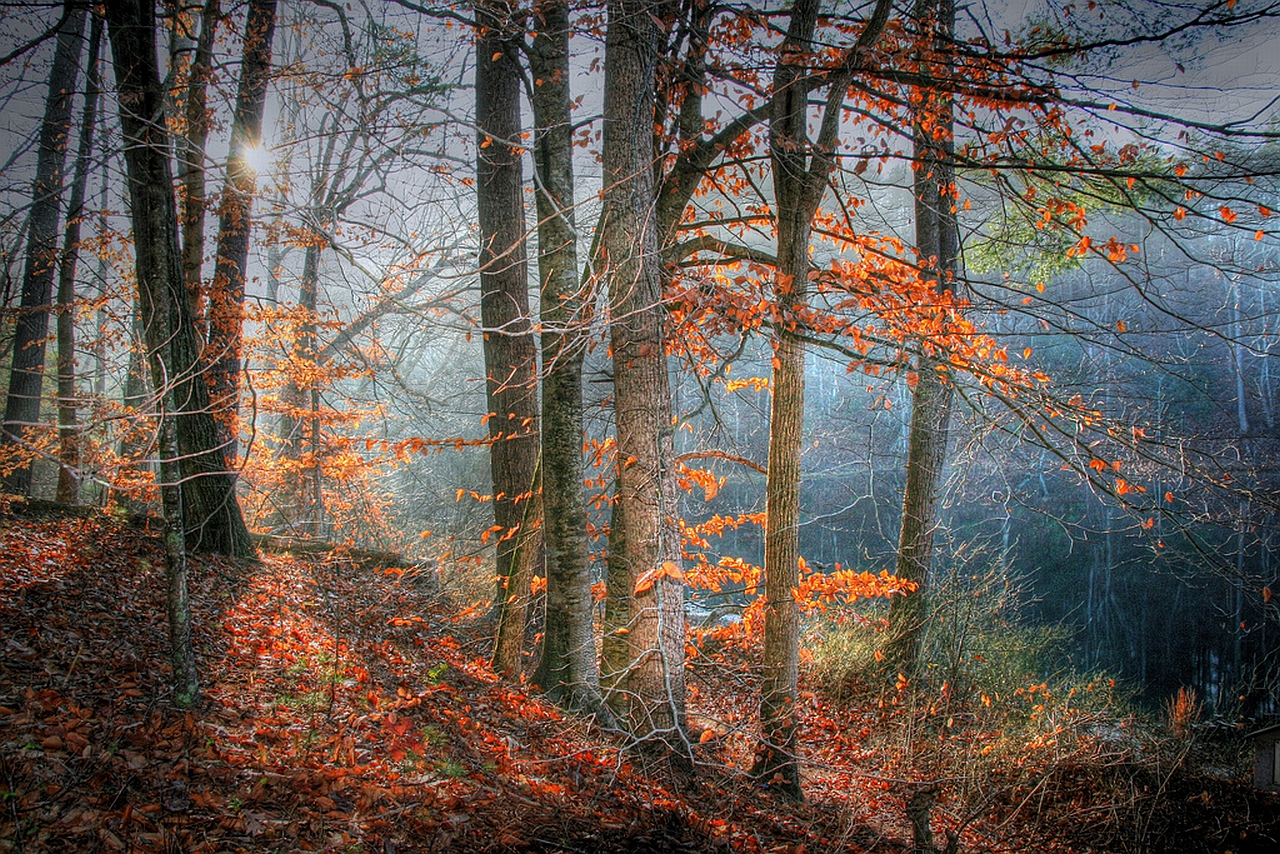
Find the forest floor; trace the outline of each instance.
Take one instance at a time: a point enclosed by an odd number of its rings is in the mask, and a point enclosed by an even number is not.
[[[796,805],[753,784],[741,770],[751,762],[752,671],[695,662],[689,678],[694,720],[711,721],[705,741],[695,735],[698,764],[693,775],[646,774],[638,759],[588,722],[563,715],[528,689],[497,680],[487,667],[483,618],[407,575],[360,567],[339,557],[270,555],[253,564],[201,559],[193,562],[193,603],[204,698],[197,710],[181,712],[168,699],[163,550],[147,524],[102,515],[23,517],[0,511],[0,852],[56,851],[219,852],[227,851],[440,852],[894,852],[911,850],[903,784],[877,773],[884,764],[865,743],[877,711],[833,707],[809,691],[803,716],[806,803]],[[1145,782],[1139,773],[1125,777],[1132,803],[1092,799],[1090,788],[1121,765],[1104,769],[1059,768],[1024,791],[1014,786],[971,811],[959,839],[962,851],[1201,851],[1272,854],[1280,849],[1280,798],[1250,791],[1241,773],[1227,779],[1186,771]],[[938,834],[961,819],[944,798],[934,816]],[[1142,825],[1126,837],[1127,810],[1137,811]]]

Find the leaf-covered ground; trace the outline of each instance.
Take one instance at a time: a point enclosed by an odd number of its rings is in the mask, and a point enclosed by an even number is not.
[[[868,720],[837,715],[810,694],[806,711],[807,804],[792,805],[752,785],[738,770],[750,762],[751,681],[748,674],[696,665],[690,679],[697,720],[713,720],[694,777],[649,776],[606,735],[560,713],[524,688],[497,681],[485,665],[486,640],[447,597],[431,594],[411,576],[388,575],[335,557],[267,555],[258,565],[197,560],[193,593],[204,700],[192,713],[174,709],[166,688],[163,555],[151,531],[110,517],[22,519],[0,513],[0,851],[276,851],[397,852],[486,851],[889,852],[909,849],[900,793],[886,780],[857,769],[877,767],[860,743]],[[974,822],[962,837],[965,851],[1087,850],[1070,839],[1021,839],[1015,827]],[[1217,851],[1274,851],[1250,845],[1266,834],[1239,840],[1230,815],[1220,814]],[[1239,792],[1177,793],[1212,818],[1214,801]],[[956,820],[942,810],[937,828]]]

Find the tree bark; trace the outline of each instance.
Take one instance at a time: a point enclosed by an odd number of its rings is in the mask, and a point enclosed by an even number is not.
[[[543,647],[535,682],[570,706],[598,712],[602,711],[592,615],[592,597],[584,489],[582,372],[590,317],[586,292],[579,284],[574,203],[573,134],[569,80],[569,8],[567,0],[540,0],[533,6],[535,35],[529,56],[533,87],[535,192],[537,217],[542,365],[542,490],[547,582],[546,617]]]
[[[68,13],[58,35],[38,144],[37,164],[27,231],[27,249],[18,317],[14,335],[12,362],[0,444],[9,450],[17,450],[25,459],[4,478],[4,489],[24,496],[31,490],[31,464],[27,449],[31,429],[39,425],[50,305],[58,266],[58,225],[73,96],[79,65],[87,7]]]
[[[175,421],[187,390],[177,376],[186,369],[179,328],[191,322],[178,245],[177,218],[169,160],[169,139],[163,119],[163,95],[156,58],[154,10],[149,0],[109,3],[106,8],[116,74],[130,195],[138,290],[147,354],[159,404],[160,436],[160,484],[165,527],[167,603],[175,704],[191,707],[199,695],[192,638],[190,601],[188,591],[183,489],[179,485],[185,474],[175,460],[186,455]]]
[[[523,31],[513,20],[514,8],[502,0],[477,2],[476,112],[478,129],[477,193],[480,246],[481,309],[491,445],[490,453],[496,532],[498,630],[493,665],[500,672],[513,676],[521,670],[521,648],[526,626],[533,557],[540,549],[541,501],[538,492],[539,417],[537,391],[537,351],[529,310],[520,113],[520,77],[516,40]]]
[[[213,47],[220,16],[220,0],[206,0],[201,15],[201,27],[189,73],[185,104],[186,125],[184,134],[179,138],[178,177],[183,189],[181,204],[181,230],[184,278],[198,329],[202,326],[204,288],[203,277],[203,262],[205,235],[206,191],[205,157],[209,126],[207,99],[208,82],[212,76]]]
[[[901,527],[895,575],[917,585],[915,591],[890,601],[890,636],[884,651],[889,673],[916,674],[922,663],[922,638],[928,610],[928,588],[934,550],[934,533],[939,522],[938,501],[947,448],[953,388],[946,372],[946,354],[932,354],[926,344],[917,360],[917,384],[913,393]],[[922,275],[931,279],[938,294],[950,292],[955,286],[960,247],[953,192],[955,176],[952,155],[952,98],[947,94],[925,93],[914,123],[916,243]],[[932,38],[935,45],[944,49],[955,25],[953,0],[918,0],[914,13],[923,38]]]
[[[620,706],[625,724],[640,741],[681,755],[689,751],[683,730],[685,718],[685,621],[679,537],[675,522],[678,502],[673,467],[673,432],[671,398],[664,338],[653,163],[654,80],[657,63],[658,27],[649,5],[635,0],[610,0],[606,38],[603,149],[604,176],[601,265],[608,282],[620,490],[627,586],[633,598],[628,624],[629,659]]]
[[[761,703],[762,741],[753,770],[755,776],[794,799],[802,797],[796,753],[796,704],[798,692],[799,622],[793,592],[799,582],[799,501],[805,389],[805,343],[786,332],[784,322],[774,341],[766,496],[766,521],[764,565],[766,599]],[[807,301],[810,235],[816,206],[812,201],[807,129],[808,115],[808,86],[801,66],[789,60],[793,54],[811,49],[819,5],[818,0],[800,0],[792,8],[788,32],[774,76],[774,94],[769,134],[777,219],[778,262],[774,299],[784,314],[799,314]],[[821,188],[825,190],[827,176],[823,173]]]
[[[775,301],[784,318],[776,334],[773,366],[768,471],[766,476],[765,607],[765,639],[761,694],[762,744],[752,771],[758,778],[791,798],[802,798],[797,758],[796,703],[798,696],[799,618],[793,592],[799,581],[799,495],[802,466],[805,366],[805,343],[792,331],[804,327],[810,265],[808,253],[813,220],[825,195],[840,139],[840,127],[846,93],[863,60],[863,52],[879,38],[890,13],[890,0],[879,0],[855,45],[849,48],[844,62],[824,78],[828,91],[815,140],[808,137],[809,93],[815,81],[805,73],[801,55],[812,51],[820,0],[798,0],[792,8],[788,30],[774,75],[769,136],[777,222],[777,268],[775,276]]]
[[[56,500],[62,504],[76,504],[79,496],[79,430],[77,404],[75,345],[75,281],[89,164],[92,153],[99,90],[98,61],[102,32],[102,20],[94,15],[91,28],[87,66],[87,84],[81,129],[65,227],[56,300],[57,306],[56,322],[59,447],[60,464]]]
[[[226,180],[221,203],[215,272],[210,290],[208,354],[206,360],[210,368],[210,391],[222,449],[228,468],[234,468],[238,455],[238,417],[244,304],[253,201],[257,188],[256,173],[246,160],[246,152],[259,144],[268,83],[270,79],[272,47],[276,15],[276,0],[250,0],[246,17],[242,66],[232,127]]]
[[[279,430],[282,456],[289,465],[282,490],[284,502],[280,508],[283,523],[288,530],[325,540],[330,533],[324,523],[326,512],[323,487],[322,456],[322,434],[319,416],[320,394],[318,373],[314,368],[325,360],[316,355],[319,347],[318,310],[320,247],[312,243],[305,250],[302,274],[299,284],[299,304],[302,314],[290,358],[292,365],[310,365],[311,369],[297,372],[309,378],[304,386],[291,377],[281,392],[281,402],[289,408],[280,415]],[[305,447],[310,449],[309,456],[303,452]]]
[[[171,145],[165,122],[163,93],[156,60],[154,8],[145,0],[107,4],[107,17],[117,82],[138,274],[137,284],[145,339],[154,364],[163,355],[163,384],[154,388],[158,400],[169,394],[179,449],[186,544],[189,548],[245,558],[254,554],[234,490],[234,478],[226,471],[218,444],[216,425],[210,413],[207,385],[200,371],[199,346],[182,271],[171,165]]]

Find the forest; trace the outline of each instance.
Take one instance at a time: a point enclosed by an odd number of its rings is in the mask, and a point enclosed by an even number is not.
[[[1261,746],[1280,718],[1280,225],[1280,4],[1271,0],[605,0],[108,0],[6,0],[0,7],[0,717],[0,851],[286,851],[1269,852],[1280,850],[1280,744]]]

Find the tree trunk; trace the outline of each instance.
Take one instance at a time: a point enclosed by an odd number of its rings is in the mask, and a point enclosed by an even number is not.
[[[154,10],[149,0],[108,3],[107,12],[117,82],[129,184],[139,302],[149,363],[160,407],[160,483],[164,516],[168,590],[167,601],[175,703],[180,706],[194,705],[198,695],[188,591],[183,490],[177,484],[186,476],[174,460],[186,455],[174,417],[183,406],[179,395],[187,390],[177,378],[184,369],[178,331],[183,323],[190,324],[190,308],[182,275],[177,229],[177,220],[168,155],[168,136],[163,120],[163,96],[156,59]]]
[[[805,346],[792,330],[802,328],[808,293],[809,247],[813,220],[821,204],[834,166],[846,93],[867,49],[882,33],[890,11],[890,0],[879,0],[856,44],[849,48],[844,63],[824,79],[828,89],[816,139],[808,138],[809,92],[813,83],[795,54],[812,51],[820,4],[817,0],[798,0],[792,8],[788,30],[774,74],[769,136],[777,222],[777,269],[775,275],[775,301],[784,319],[775,332],[766,499],[765,580],[765,639],[761,693],[762,744],[752,771],[755,776],[791,798],[802,798],[797,758],[796,705],[798,694],[799,618],[793,592],[799,581],[799,501],[803,439],[805,364]]]
[[[118,89],[138,275],[138,291],[145,337],[149,351],[164,348],[163,382],[154,389],[158,400],[170,395],[181,464],[182,500],[186,546],[240,558],[254,555],[234,491],[234,478],[226,471],[217,442],[217,428],[210,412],[207,386],[200,372],[199,347],[181,265],[168,133],[163,118],[163,94],[156,59],[154,10],[146,0],[107,4],[107,16]]]
[[[63,504],[76,504],[79,497],[79,430],[77,404],[75,349],[75,286],[81,228],[89,165],[92,154],[99,87],[97,66],[102,33],[102,21],[96,15],[92,21],[87,68],[87,85],[81,130],[68,207],[57,293],[57,314],[56,318],[59,449],[60,464],[56,500]]]
[[[626,556],[625,533],[626,527],[621,496],[621,484],[615,479],[613,491],[607,546],[606,575],[606,596],[604,612],[600,672],[603,695],[610,708],[620,714],[626,711],[626,678],[630,657],[629,633],[633,598]]]
[[[907,472],[895,575],[918,585],[913,593],[892,599],[890,610],[891,634],[884,650],[889,673],[916,674],[921,664],[923,631],[928,609],[928,585],[934,550],[934,533],[939,521],[938,500],[948,441],[953,388],[945,372],[947,354],[930,354],[923,345],[917,363],[917,383],[914,390],[906,467]],[[939,294],[954,289],[960,250],[953,191],[954,187],[952,98],[945,93],[927,93],[918,107],[914,127],[916,240],[921,274],[932,280]],[[931,32],[936,45],[945,48],[954,27],[954,6],[951,0],[918,0],[914,13],[923,39]]]
[[[569,706],[602,711],[592,615],[592,598],[584,488],[582,371],[589,323],[588,302],[578,278],[574,208],[573,135],[569,80],[569,10],[567,0],[542,0],[534,5],[534,35],[529,66],[535,82],[532,97],[535,126],[534,152],[543,371],[542,392],[542,483],[547,583],[546,623],[542,653],[534,680],[554,696],[560,696]]]
[[[210,290],[208,362],[211,371],[210,392],[222,449],[228,468],[234,468],[238,455],[238,402],[240,385],[243,315],[253,199],[257,189],[255,172],[246,159],[246,152],[259,144],[268,83],[270,79],[272,46],[276,15],[276,0],[249,0],[245,29],[243,59],[231,134],[226,183],[221,203],[215,272]]]
[[[186,125],[185,132],[179,139],[179,158],[178,178],[183,188],[181,211],[181,230],[184,278],[198,328],[202,326],[204,285],[202,275],[205,236],[206,190],[205,158],[209,126],[207,102],[207,87],[212,74],[213,47],[220,16],[220,0],[206,0],[201,15],[201,27],[189,73],[185,104]]]
[[[481,308],[491,444],[490,453],[496,531],[498,633],[493,663],[498,672],[513,675],[521,671],[521,648],[526,626],[533,553],[540,550],[541,503],[537,481],[539,442],[536,345],[530,319],[525,244],[526,234],[521,143],[520,80],[516,39],[523,31],[510,20],[514,9],[501,0],[477,3],[476,115],[478,128],[477,193],[480,246]]]
[[[762,741],[752,774],[792,798],[802,797],[796,753],[796,704],[798,692],[799,622],[793,592],[799,582],[799,502],[805,390],[805,345],[786,331],[782,323],[776,336],[772,371],[768,463],[766,479],[766,521],[764,565],[766,599],[761,700]],[[799,314],[807,301],[810,235],[816,204],[810,204],[812,179],[808,162],[808,87],[800,65],[781,60],[775,69],[769,134],[777,218],[778,264],[774,298],[783,314]],[[793,8],[782,55],[811,48],[819,4],[816,0],[800,0]]]
[[[290,357],[293,366],[309,364],[312,369],[295,371],[281,391],[280,397],[287,410],[281,414],[278,430],[282,456],[287,462],[279,521],[291,532],[325,539],[321,428],[318,416],[319,404],[318,372],[314,368],[318,363],[318,300],[320,247],[312,243],[306,247],[298,298],[302,316]],[[298,375],[309,377],[305,387],[294,379]],[[310,448],[309,456],[303,451]]]
[[[31,463],[27,453],[31,429],[39,424],[50,306],[58,263],[58,224],[71,112],[88,7],[69,13],[58,35],[38,144],[37,164],[28,224],[27,247],[22,290],[12,352],[12,363],[0,444],[11,450],[17,449],[26,460],[3,478],[6,491],[26,496],[31,490]]]
[[[604,178],[601,265],[608,282],[620,488],[627,586],[633,597],[628,627],[629,654],[622,707],[626,726],[643,742],[684,754],[688,749],[683,730],[685,715],[684,651],[685,639],[684,589],[677,527],[678,501],[673,469],[673,429],[660,288],[661,274],[656,231],[652,136],[654,84],[659,30],[648,5],[634,0],[612,0],[608,4],[603,142]]]

